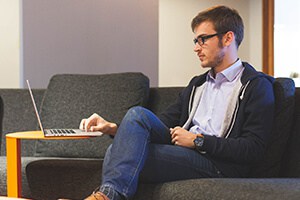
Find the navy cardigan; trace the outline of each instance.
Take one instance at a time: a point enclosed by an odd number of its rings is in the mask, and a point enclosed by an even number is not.
[[[225,136],[221,138],[213,136],[205,136],[203,149],[206,153],[202,155],[210,159],[221,172],[227,177],[247,177],[251,167],[262,159],[271,132],[274,112],[274,99],[273,86],[274,78],[273,78],[255,70],[252,66],[247,63],[243,62],[244,70],[241,79],[242,86],[234,113],[235,117],[233,117],[230,126]],[[189,115],[189,106],[193,101],[193,96],[192,92],[193,88],[202,85],[206,80],[207,73],[194,77],[189,84],[179,95],[175,103],[159,116],[160,118],[169,128],[177,126],[183,126]]]

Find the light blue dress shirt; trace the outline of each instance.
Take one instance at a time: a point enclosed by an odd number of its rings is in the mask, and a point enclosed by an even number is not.
[[[230,102],[230,98],[237,83],[240,79],[242,75],[243,69],[242,63],[239,58],[234,64],[222,71],[216,74],[215,79],[212,75],[212,70],[208,73],[207,78],[207,83],[200,98],[201,98],[195,114],[192,120],[193,125],[189,131],[194,133],[198,133],[220,137],[222,135],[221,131],[227,109]]]

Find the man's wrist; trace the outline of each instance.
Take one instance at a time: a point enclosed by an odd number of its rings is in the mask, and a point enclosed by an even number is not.
[[[193,142],[194,142],[194,145],[195,149],[199,151],[199,152],[203,151],[204,139],[204,135],[200,134],[196,134],[196,137]]]
[[[116,134],[118,127],[119,126],[115,123],[110,123],[110,129],[109,134],[113,136]]]

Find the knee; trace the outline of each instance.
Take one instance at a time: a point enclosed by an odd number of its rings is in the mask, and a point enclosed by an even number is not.
[[[135,106],[131,108],[127,111],[127,112],[125,116],[126,119],[135,120],[139,120],[143,118],[149,114],[147,113],[149,113],[151,112],[147,109],[141,106]]]
[[[131,108],[127,111],[128,116],[129,115],[135,115],[139,116],[143,113],[147,111],[147,109],[141,106],[135,106]]]

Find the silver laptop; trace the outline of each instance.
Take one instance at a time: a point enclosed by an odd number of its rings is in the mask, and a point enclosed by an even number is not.
[[[73,136],[71,137],[78,136],[102,136],[103,134],[103,133],[98,131],[96,132],[87,132],[83,130],[77,129],[65,129],[67,128],[61,129],[43,129],[43,127],[39,113],[37,109],[36,103],[34,97],[28,80],[26,80],[33,105],[40,128],[43,133],[45,137],[62,136]]]

